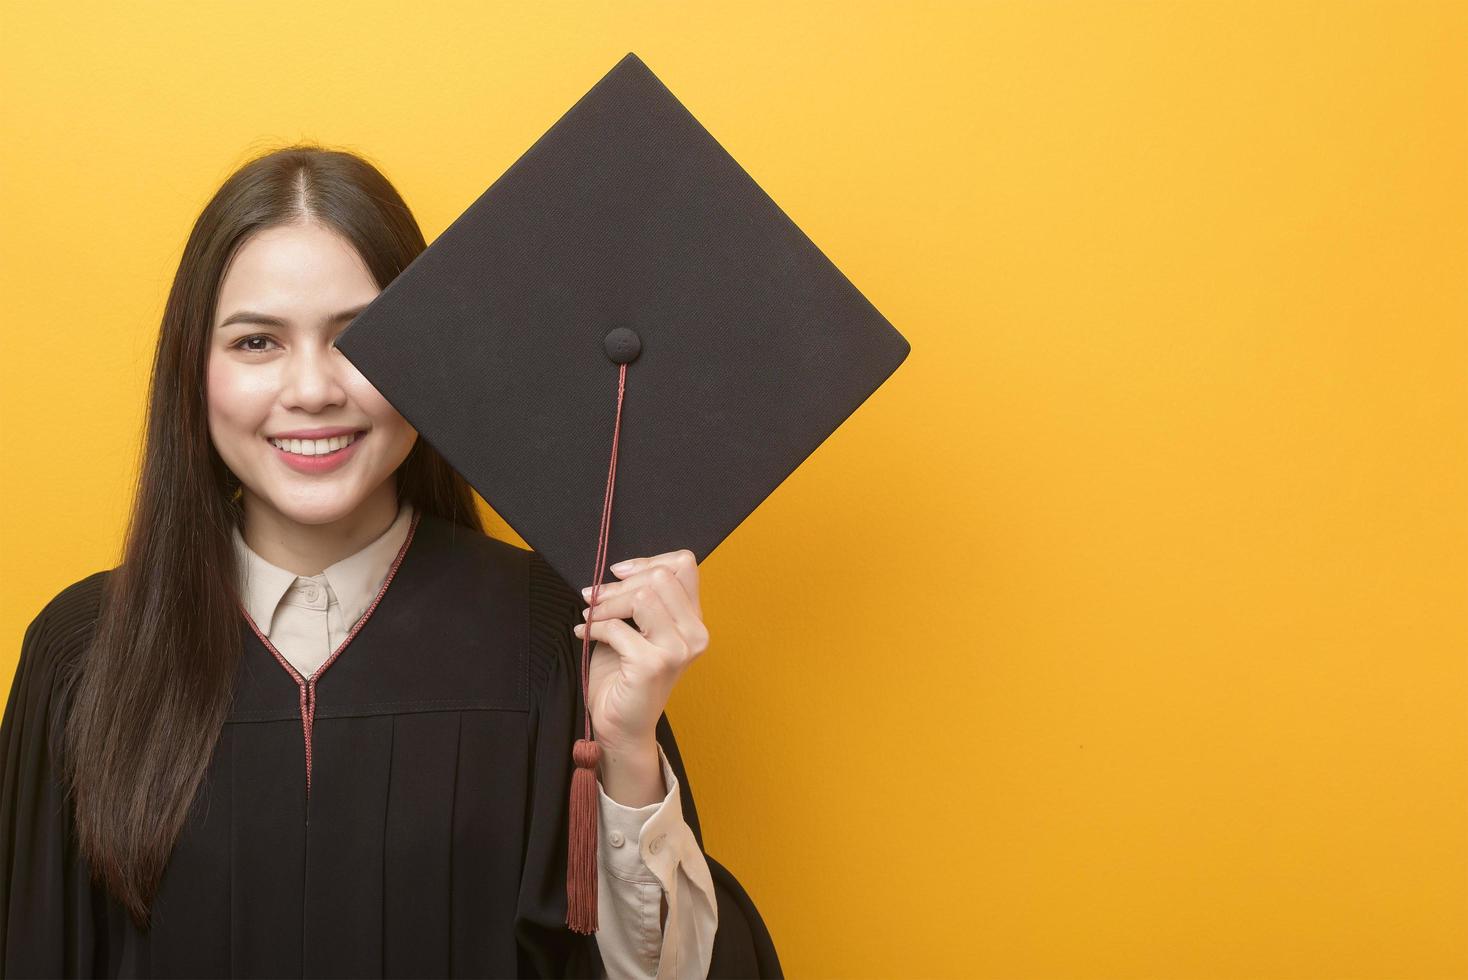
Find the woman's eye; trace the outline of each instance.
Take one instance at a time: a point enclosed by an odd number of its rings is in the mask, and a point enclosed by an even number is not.
[[[266,335],[251,335],[236,342],[232,345],[234,348],[243,350],[247,352],[263,352],[268,348],[249,346],[251,342],[258,340],[272,342],[274,341]]]

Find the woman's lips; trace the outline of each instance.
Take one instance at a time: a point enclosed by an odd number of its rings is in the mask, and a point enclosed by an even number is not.
[[[266,440],[272,451],[288,466],[298,472],[309,474],[319,474],[334,470],[344,465],[354,454],[361,443],[366,437],[366,431],[356,433],[352,442],[347,446],[330,453],[308,456],[291,453],[280,449]]]

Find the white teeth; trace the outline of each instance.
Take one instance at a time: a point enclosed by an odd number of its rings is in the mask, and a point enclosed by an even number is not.
[[[280,449],[297,455],[310,456],[320,455],[338,450],[348,445],[356,439],[355,433],[326,439],[306,440],[294,439],[282,440],[273,438],[269,440],[273,445]]]

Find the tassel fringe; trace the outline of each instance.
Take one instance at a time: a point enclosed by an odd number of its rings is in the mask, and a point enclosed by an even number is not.
[[[597,742],[583,738],[576,740],[573,751],[575,765],[570,794],[570,821],[567,874],[567,925],[571,930],[584,934],[594,934],[598,928],[597,859],[598,831],[598,811],[597,772],[601,757],[601,749]]]

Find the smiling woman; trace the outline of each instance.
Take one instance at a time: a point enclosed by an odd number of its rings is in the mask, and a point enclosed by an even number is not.
[[[321,564],[320,555],[338,549],[342,533],[359,546],[386,527],[397,510],[396,489],[389,476],[404,462],[418,434],[335,348],[335,340],[356,314],[382,290],[356,248],[338,232],[318,219],[303,218],[263,229],[244,240],[227,263],[219,291],[207,371],[209,437],[225,466],[242,484],[246,542],[263,557],[279,565]],[[324,441],[337,435],[361,436],[333,447]],[[339,523],[348,517],[356,528]]]
[[[85,621],[96,620],[90,655],[53,668],[75,676],[65,717],[64,772],[55,772],[76,801],[66,816],[81,858],[136,927],[147,926],[171,851],[182,832],[228,715],[243,647],[232,529],[240,529],[267,560],[291,569],[319,571],[328,555],[356,552],[390,524],[400,495],[446,521],[481,530],[471,491],[431,448],[414,446],[415,434],[331,347],[338,311],[360,309],[426,247],[423,237],[394,188],[359,156],[299,146],[263,156],[244,165],[218,189],[195,223],[169,291],[153,365],[142,468],[119,566],[67,589],[42,613],[28,638],[69,611],[79,593],[101,592]],[[320,425],[327,420],[359,430],[380,427],[377,450],[322,478],[288,467],[265,435]],[[50,964],[74,926],[40,921],[27,939],[6,933],[3,966]],[[233,346],[246,331],[271,341],[264,355]],[[24,899],[12,880],[8,900],[13,908]],[[59,651],[26,650],[33,660]],[[26,776],[7,768],[7,781]]]
[[[273,976],[288,975],[703,976],[709,965],[718,911],[701,841],[684,817],[686,775],[665,715],[652,748],[639,744],[609,771],[618,800],[600,789],[599,931],[587,936],[567,928],[567,810],[574,743],[586,708],[572,642],[582,602],[537,553],[485,535],[470,487],[335,347],[340,333],[426,246],[406,205],[377,169],[353,154],[297,145],[249,161],[216,192],[194,225],[168,297],[153,366],[142,469],[119,567],[90,574],[59,592],[27,630],[0,738],[0,976]]]

